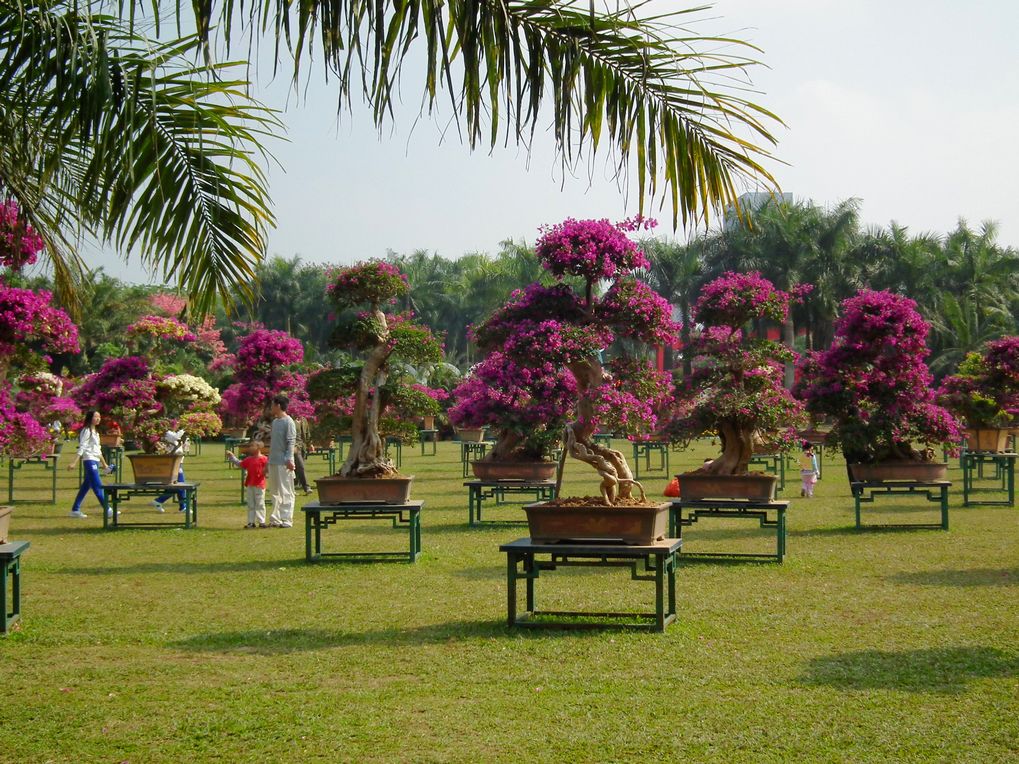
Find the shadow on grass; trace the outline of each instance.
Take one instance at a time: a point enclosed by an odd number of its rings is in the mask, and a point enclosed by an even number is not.
[[[815,686],[827,686],[849,690],[893,689],[914,692],[932,692],[955,694],[965,691],[969,682],[974,679],[1019,676],[1019,654],[1009,653],[992,647],[973,646],[967,647],[935,648],[898,652],[871,650],[813,659],[801,680],[804,684]]]
[[[302,566],[307,565],[302,557],[290,559],[211,562],[193,562],[189,561],[171,562],[151,562],[125,566],[79,567],[60,569],[55,573],[70,575],[115,576],[137,574],[165,573],[184,574],[198,574],[267,570]]]
[[[168,643],[169,647],[189,651],[277,655],[359,645],[414,646],[445,643],[471,639],[511,638],[533,639],[569,635],[571,639],[597,635],[601,630],[584,631],[509,629],[503,620],[482,620],[445,623],[426,626],[358,631],[346,631],[319,629],[291,629],[232,631],[197,634],[189,638]]]
[[[891,576],[888,579],[896,583],[911,584],[966,587],[981,586],[1002,586],[1019,585],[1019,568],[1001,569],[977,568],[979,569],[947,570],[902,573]]]

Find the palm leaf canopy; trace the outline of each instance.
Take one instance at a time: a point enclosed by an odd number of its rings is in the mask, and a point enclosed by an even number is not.
[[[263,171],[261,142],[281,126],[273,113],[249,97],[247,80],[233,76],[239,65],[196,63],[203,43],[196,35],[168,42],[150,42],[116,17],[74,10],[73,4],[16,3],[0,0],[0,192],[17,200],[26,216],[48,242],[59,287],[66,292],[84,264],[74,250],[79,235],[87,234],[116,246],[122,253],[137,252],[148,267],[177,283],[190,297],[193,312],[204,313],[233,286],[246,284],[265,249],[265,232],[273,219]]]
[[[641,212],[650,197],[670,202],[673,223],[708,219],[713,207],[738,204],[736,183],[752,179],[774,188],[774,180],[763,164],[775,139],[769,131],[779,118],[747,98],[748,76],[758,49],[738,39],[697,35],[687,28],[707,6],[676,9],[671,0],[656,7],[670,8],[654,16],[650,2],[613,2],[610,7],[596,7],[594,0],[411,0],[205,0],[194,4],[198,28],[206,34],[218,24],[227,50],[238,29],[270,37],[276,44],[277,62],[284,51],[293,58],[295,80],[313,50],[338,83],[341,102],[349,103],[352,91],[360,90],[380,126],[391,114],[412,49],[423,48],[411,69],[420,78],[426,109],[432,111],[444,89],[470,147],[498,144],[501,128],[506,141],[529,142],[547,112],[563,163],[572,168],[582,160],[585,146],[596,152],[606,138],[615,146],[619,173],[635,162]],[[163,0],[132,0],[137,11]],[[178,16],[187,5],[175,0]]]

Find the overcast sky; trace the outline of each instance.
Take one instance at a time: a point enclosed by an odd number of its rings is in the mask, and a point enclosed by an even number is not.
[[[1019,27],[1019,4],[1011,0],[851,0],[719,0],[696,28],[699,33],[736,35],[761,47],[766,67],[754,71],[755,100],[779,115],[787,126],[776,126],[778,164],[770,165],[783,190],[824,205],[859,196],[865,223],[887,225],[892,219],[916,232],[948,232],[962,215],[974,225],[988,218],[1000,223],[1000,243],[1019,246],[1016,182],[1019,168],[1019,47],[1012,38]],[[530,154],[516,147],[470,153],[446,120],[416,119],[420,95],[411,79],[405,86],[406,107],[381,137],[361,107],[337,120],[335,90],[315,76],[298,103],[286,78],[269,83],[261,73],[260,98],[285,111],[290,142],[273,147],[280,164],[268,173],[279,224],[270,237],[269,253],[316,262],[344,263],[422,248],[452,258],[471,251],[495,251],[503,238],[534,240],[538,226],[572,216],[620,219],[636,212],[636,200],[625,196],[602,164],[564,179],[555,160],[551,138],[539,134]],[[105,254],[93,260],[115,276],[134,281],[150,281],[139,267]],[[677,0],[656,0],[664,8]]]

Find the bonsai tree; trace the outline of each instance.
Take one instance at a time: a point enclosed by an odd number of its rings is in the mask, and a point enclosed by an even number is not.
[[[19,376],[45,371],[49,363],[48,354],[79,353],[77,328],[65,312],[51,305],[52,296],[48,291],[20,288],[10,284],[10,276],[16,275],[21,268],[34,262],[44,246],[42,239],[22,216],[16,202],[2,202],[0,206],[0,266],[5,272],[0,275],[0,453],[18,457],[35,455],[48,449],[52,437],[43,424],[31,411],[19,409],[15,404],[16,392],[11,381]]]
[[[705,286],[693,310],[694,319],[704,327],[685,349],[692,355],[693,369],[677,392],[674,415],[667,428],[671,440],[686,442],[705,434],[718,435],[722,450],[720,456],[694,471],[701,474],[720,475],[746,475],[756,441],[764,440],[772,444],[794,442],[796,427],[804,424],[803,406],[783,386],[783,363],[793,360],[794,354],[778,342],[755,337],[747,333],[748,324],[759,320],[785,321],[791,303],[799,298],[775,288],[772,283],[755,272],[745,274],[729,272]]]
[[[528,368],[515,363],[502,353],[493,351],[483,362],[476,365],[453,391],[455,402],[448,413],[451,422],[458,427],[477,428],[489,426],[498,432],[496,443],[482,460],[488,461],[541,461],[549,459],[573,410],[577,395],[576,380],[566,369],[547,362]]]
[[[439,413],[437,400],[408,384],[409,375],[401,374],[398,365],[401,361],[415,365],[439,362],[442,356],[441,345],[428,328],[418,324],[407,314],[387,314],[385,308],[409,291],[407,280],[394,265],[381,261],[368,261],[335,271],[327,287],[327,295],[339,312],[332,340],[334,345],[357,356],[352,362],[316,373],[308,381],[309,396],[318,404],[317,425],[313,430],[314,437],[336,436],[349,429],[352,441],[347,458],[338,473],[343,477],[375,478],[395,475],[398,471],[385,454],[385,438],[387,434],[417,437],[413,417]]]
[[[1000,429],[1015,427],[1019,422],[1019,337],[1011,336],[986,343],[981,353],[969,353],[959,367],[957,374],[945,377],[938,392],[938,401],[954,414],[965,420],[968,426],[973,429],[985,428]]]
[[[885,291],[864,290],[843,302],[835,326],[835,337],[830,349],[801,358],[799,383],[793,390],[805,401],[808,411],[816,418],[828,417],[834,425],[825,442],[841,447],[848,464],[888,461],[931,461],[935,445],[954,449],[960,438],[960,425],[953,415],[935,402],[931,374],[924,361],[929,353],[926,343],[929,325],[917,311],[914,300]]]
[[[640,220],[614,225],[605,220],[569,220],[546,228],[536,244],[536,255],[557,281],[552,287],[536,283],[513,293],[506,305],[496,311],[472,332],[477,343],[485,353],[500,350],[512,361],[528,369],[547,364],[568,370],[574,378],[577,390],[571,422],[564,428],[565,453],[592,466],[601,475],[601,495],[607,504],[630,498],[635,480],[622,452],[594,443],[593,436],[608,415],[630,428],[654,428],[654,413],[645,392],[633,386],[634,379],[607,375],[602,353],[619,337],[641,342],[672,346],[678,327],[671,319],[671,305],[631,274],[649,263],[626,233],[642,225]],[[595,287],[608,280],[608,289],[599,297]],[[644,380],[654,386],[665,383],[664,377]]]

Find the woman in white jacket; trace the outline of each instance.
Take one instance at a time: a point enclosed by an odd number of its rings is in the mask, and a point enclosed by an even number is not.
[[[99,471],[100,465],[107,473],[113,470],[107,465],[102,453],[99,434],[97,428],[101,418],[97,410],[88,410],[78,436],[78,446],[75,459],[66,468],[71,471],[81,459],[84,470],[84,478],[73,505],[70,517],[82,520],[88,516],[80,511],[82,503],[90,489],[94,492],[104,510],[109,512]]]

